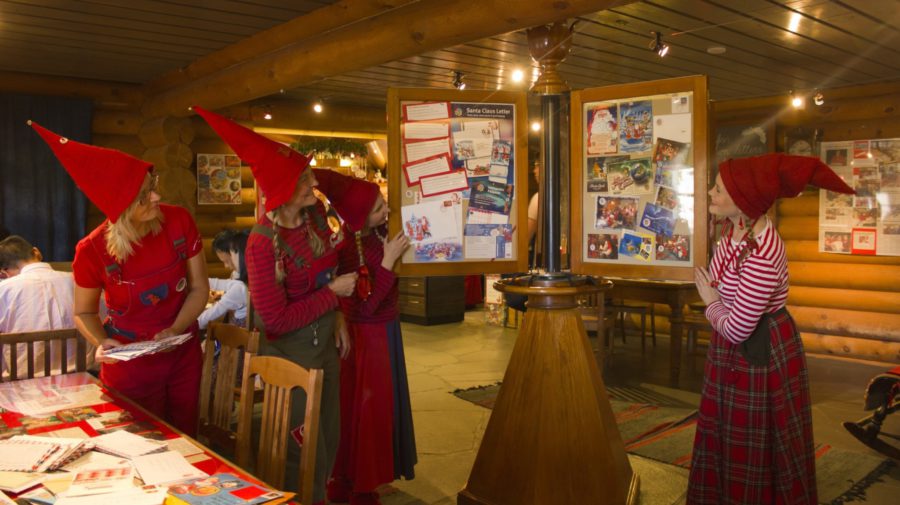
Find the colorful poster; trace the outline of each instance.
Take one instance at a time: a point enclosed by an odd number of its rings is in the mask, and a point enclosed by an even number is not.
[[[589,258],[593,259],[614,260],[618,260],[619,238],[618,234],[588,234],[588,250],[587,254]]]
[[[600,229],[604,228],[613,229],[626,229],[633,230],[635,229],[638,204],[638,199],[629,197],[616,197],[598,196],[596,200],[596,213],[595,228]]]
[[[469,208],[485,212],[495,213],[507,215],[509,214],[512,201],[513,190],[513,186],[509,185],[492,182],[485,183],[481,182],[475,182],[470,189]]]
[[[610,192],[614,194],[645,194],[651,192],[653,184],[653,169],[649,158],[643,158],[639,159],[633,159],[609,164],[608,169],[607,179]]]
[[[197,154],[197,170],[198,204],[227,204],[234,205],[242,203],[242,191],[241,174],[242,162],[238,156],[221,154]]]
[[[627,231],[624,232],[620,242],[619,253],[621,255],[630,257],[644,261],[650,261],[653,256],[653,237],[645,235],[632,233]]]
[[[642,228],[653,232],[658,235],[672,236],[675,225],[675,217],[672,211],[663,207],[654,204],[646,203],[640,223]]]
[[[691,253],[691,238],[689,235],[677,234],[672,235],[656,235],[656,261],[667,261],[690,262]]]

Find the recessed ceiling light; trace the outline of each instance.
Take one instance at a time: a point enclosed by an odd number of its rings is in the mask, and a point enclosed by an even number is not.
[[[711,46],[707,48],[707,53],[713,55],[720,55],[725,53],[726,52],[726,48],[722,46]]]

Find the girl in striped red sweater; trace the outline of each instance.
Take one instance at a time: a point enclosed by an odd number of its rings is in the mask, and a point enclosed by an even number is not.
[[[713,328],[708,352],[692,460],[687,504],[816,504],[817,498],[808,379],[802,341],[786,306],[788,275],[784,243],[765,213],[778,197],[796,197],[808,184],[843,193],[854,193],[830,168],[816,158],[775,154],[722,162],[710,195],[709,213],[726,220],[709,269],[698,268],[694,276],[699,293],[707,305],[706,314]]]

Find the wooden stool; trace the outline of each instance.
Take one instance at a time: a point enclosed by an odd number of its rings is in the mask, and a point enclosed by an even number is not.
[[[651,333],[653,347],[656,347],[655,320],[655,310],[653,304],[626,304],[623,300],[619,303],[613,302],[607,305],[607,310],[616,313],[619,324],[620,332],[624,344],[625,341],[625,317],[626,313],[636,313],[640,314],[641,320],[641,337],[642,351],[645,350],[646,324],[646,320],[648,313],[650,317]]]

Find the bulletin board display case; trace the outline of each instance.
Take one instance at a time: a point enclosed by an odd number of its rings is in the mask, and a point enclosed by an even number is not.
[[[572,93],[571,118],[572,271],[581,274],[672,280],[693,280],[693,267],[707,264],[707,231],[706,210],[708,134],[707,81],[705,75],[581,90]]]
[[[410,245],[395,268],[400,276],[453,275],[518,272],[527,270],[527,102],[525,92],[391,88],[388,92],[388,174],[389,232],[392,237],[402,230],[409,237]]]

